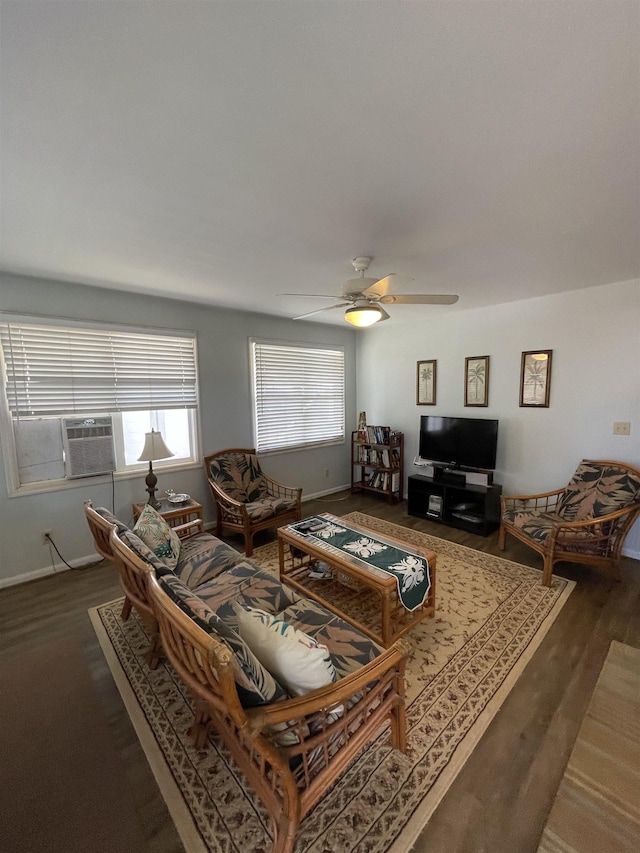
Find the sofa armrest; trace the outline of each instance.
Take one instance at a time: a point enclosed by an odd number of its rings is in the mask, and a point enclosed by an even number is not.
[[[368,685],[381,683],[405,668],[409,647],[405,641],[398,640],[374,660],[350,674],[333,683],[301,696],[249,709],[245,712],[249,721],[249,727],[252,731],[257,732],[272,726],[289,721],[295,718],[304,718],[308,721],[309,716],[325,710],[330,714],[331,708],[344,704],[357,697]]]
[[[304,696],[246,710],[247,733],[252,740],[265,743],[268,750],[282,756],[290,768],[297,785],[307,789],[326,784],[327,778],[334,779],[349,762],[380,730],[385,721],[390,722],[392,746],[406,752],[406,734],[404,676],[408,646],[399,641],[373,661],[335,683],[311,692]]]
[[[173,529],[181,540],[189,538],[200,533],[204,533],[204,524],[202,519],[198,518],[175,526]]]

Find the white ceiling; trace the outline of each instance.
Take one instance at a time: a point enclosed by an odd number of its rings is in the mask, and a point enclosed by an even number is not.
[[[278,297],[281,292],[339,293],[355,255],[375,256],[368,275],[401,274],[415,278],[414,292],[460,293],[457,306],[393,306],[388,313],[453,311],[640,277],[640,4],[638,0],[381,2],[162,0],[1,1],[1,268],[10,271],[289,316],[326,305],[325,301]],[[342,310],[319,315],[326,322],[342,322]]]

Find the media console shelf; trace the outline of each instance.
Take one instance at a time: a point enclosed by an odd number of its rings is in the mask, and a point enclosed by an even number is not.
[[[500,501],[503,486],[496,484],[485,486],[470,484],[448,482],[444,479],[436,479],[423,475],[413,475],[408,477],[408,514],[481,535],[486,536],[498,527],[500,522]]]

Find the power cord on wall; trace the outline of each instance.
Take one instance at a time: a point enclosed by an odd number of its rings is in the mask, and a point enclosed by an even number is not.
[[[323,502],[331,503],[338,502],[348,500],[351,495],[348,494],[343,497],[335,498],[317,498],[313,500],[321,503]]]
[[[54,541],[49,533],[45,533],[44,537],[50,544],[54,549],[57,555],[68,568],[72,569],[76,568],[68,563],[64,558],[60,552]]]

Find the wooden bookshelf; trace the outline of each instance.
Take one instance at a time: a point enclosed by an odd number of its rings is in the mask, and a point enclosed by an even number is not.
[[[404,434],[385,426],[366,426],[366,433],[357,431],[352,432],[351,447],[351,492],[367,491],[386,496],[390,503],[402,500],[403,494],[404,458]]]

